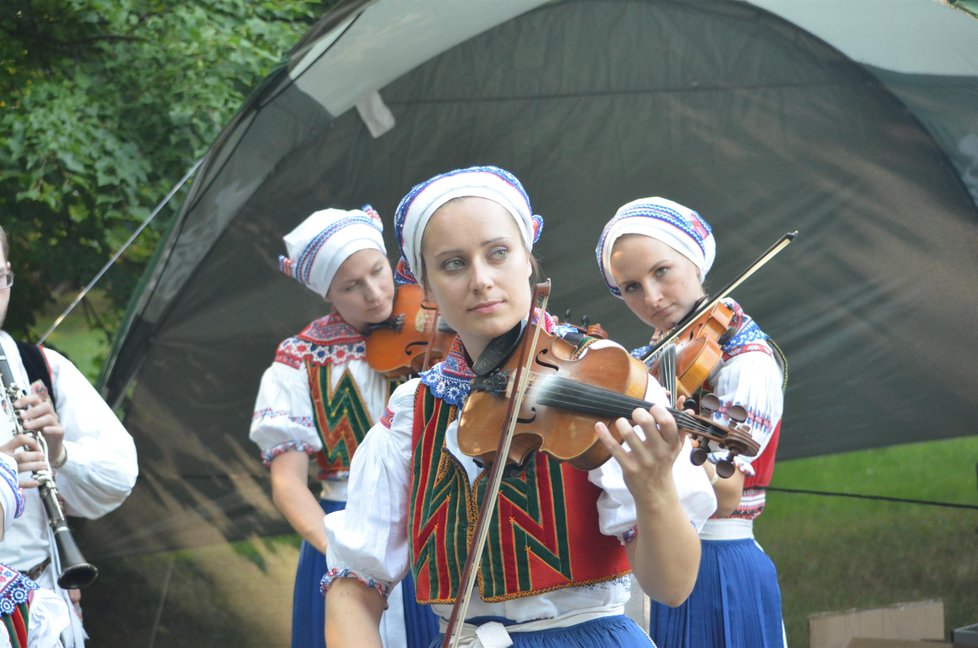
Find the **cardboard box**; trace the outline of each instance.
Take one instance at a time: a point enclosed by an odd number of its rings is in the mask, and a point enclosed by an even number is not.
[[[809,617],[810,648],[848,648],[850,641],[856,638],[865,639],[910,640],[917,641],[926,640],[945,642],[943,601],[937,600],[923,601],[897,604],[883,608],[814,614]]]

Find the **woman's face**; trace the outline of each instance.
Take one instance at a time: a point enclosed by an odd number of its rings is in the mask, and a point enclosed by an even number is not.
[[[694,305],[704,294],[697,267],[692,261],[661,241],[642,235],[625,235],[614,243],[610,259],[611,273],[621,292],[625,303],[640,320],[660,331],[670,329],[693,309]]]
[[[490,340],[509,331],[528,315],[532,294],[528,281],[532,272],[531,261],[514,218],[499,204],[485,198],[469,197],[450,201],[439,208],[428,222],[422,238],[421,254],[424,265],[424,281],[426,293],[435,301],[448,324],[458,332],[470,357],[476,361]]]
[[[391,316],[394,294],[393,274],[387,257],[377,249],[364,249],[351,254],[341,265],[334,276],[329,289],[325,297],[345,321],[358,330],[364,330],[368,324],[381,323]]]

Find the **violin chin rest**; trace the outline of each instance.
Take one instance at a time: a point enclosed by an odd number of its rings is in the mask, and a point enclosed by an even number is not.
[[[509,331],[493,339],[486,347],[480,356],[471,366],[473,372],[478,376],[483,376],[504,363],[510,356],[519,343],[526,320],[523,320]]]

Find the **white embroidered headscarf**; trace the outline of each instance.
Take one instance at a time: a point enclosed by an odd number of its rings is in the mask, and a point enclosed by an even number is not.
[[[620,237],[629,234],[639,234],[661,241],[693,262],[700,272],[700,280],[704,281],[715,259],[716,249],[711,227],[698,213],[673,201],[659,197],[650,197],[632,201],[622,206],[604,228],[596,248],[598,266],[604,280],[612,294],[620,298],[621,293],[611,273],[610,259],[614,244]]]
[[[395,234],[402,256],[396,271],[396,278],[399,283],[421,281],[421,242],[426,225],[437,209],[452,199],[466,197],[479,197],[494,201],[507,210],[517,223],[528,251],[532,249],[543,227],[543,218],[532,213],[529,199],[520,181],[512,174],[500,168],[492,166],[477,166],[445,172],[414,186],[401,201],[395,213]]]
[[[325,296],[338,269],[349,256],[363,249],[376,249],[386,256],[386,250],[383,239],[383,224],[377,212],[369,204],[358,210],[324,209],[313,213],[283,238],[289,257],[279,256],[280,270],[298,281],[321,296]]]

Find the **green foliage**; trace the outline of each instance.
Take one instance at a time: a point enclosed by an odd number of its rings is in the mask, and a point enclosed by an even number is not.
[[[978,530],[978,436],[915,444],[779,463],[771,486],[801,490],[856,494],[963,505],[971,508],[958,508],[902,502],[777,492],[768,492],[766,510],[755,525],[756,536],[777,567],[783,600],[783,610],[789,646],[801,648],[808,646],[808,618],[811,614],[878,607],[937,598],[944,603],[946,631],[973,623],[978,605],[978,554],[975,550]]]
[[[173,186],[204,153],[250,91],[280,60],[330,2],[307,0],[283,3],[272,0],[198,0],[192,3],[173,3],[160,0],[5,0],[0,3],[0,224],[7,230],[17,284],[5,328],[27,338],[40,310],[60,293],[82,288],[125,242]],[[95,325],[114,332],[121,313],[153,253],[160,236],[179,206],[179,196],[154,221],[101,284],[113,308]]]

